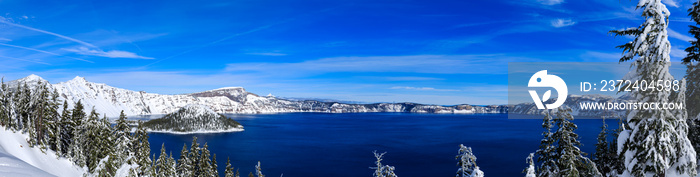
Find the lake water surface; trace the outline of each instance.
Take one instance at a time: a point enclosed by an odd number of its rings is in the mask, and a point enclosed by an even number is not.
[[[487,176],[523,176],[522,170],[526,168],[525,158],[537,149],[542,138],[541,116],[531,116],[537,119],[508,119],[508,114],[421,114],[399,113],[362,113],[340,114],[310,113],[288,113],[284,114],[241,115],[227,115],[245,125],[245,131],[232,133],[180,135],[159,133],[150,133],[151,151],[158,157],[162,143],[177,159],[184,143],[189,147],[193,136],[197,136],[200,144],[208,143],[210,151],[216,154],[220,173],[223,173],[227,157],[231,159],[233,166],[239,169],[243,177],[252,172],[257,161],[261,161],[263,172],[266,176],[304,177],[311,176],[345,176],[349,177],[370,176],[374,170],[368,168],[374,165],[373,151],[386,152],[384,164],[395,166],[397,175],[403,177],[454,176],[457,169],[455,157],[459,144],[470,146],[477,157],[477,164]],[[592,154],[595,148],[596,137],[602,124],[601,119],[583,119],[575,121],[579,128],[576,132],[580,135],[583,151]],[[617,127],[616,121],[609,120],[609,127]]]

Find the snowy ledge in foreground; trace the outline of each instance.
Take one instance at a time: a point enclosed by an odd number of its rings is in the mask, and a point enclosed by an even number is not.
[[[201,134],[220,133],[240,132],[241,132],[245,130],[242,128],[231,128],[233,129],[219,130],[200,130],[183,132],[179,131],[169,130],[153,130],[149,129],[146,131],[153,133],[160,133],[179,134]]]

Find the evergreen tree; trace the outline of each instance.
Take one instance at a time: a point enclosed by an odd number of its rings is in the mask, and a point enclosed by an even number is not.
[[[541,141],[540,149],[535,152],[538,156],[537,161],[541,164],[539,170],[538,177],[553,177],[558,176],[559,170],[556,159],[558,158],[558,153],[555,145],[555,141],[551,131],[553,124],[551,113],[547,111],[544,117],[542,126],[546,131],[542,133],[544,137]]]
[[[689,33],[693,35],[696,40],[688,41],[692,45],[685,49],[686,53],[687,51],[687,56],[682,59],[683,63],[688,63],[700,61],[700,43],[698,39],[700,39],[700,28],[697,26],[693,25],[689,25],[690,31],[689,29]],[[700,3],[698,2],[694,2],[692,7],[688,10],[689,14],[688,14],[691,18],[696,24],[696,25],[700,25]],[[696,113],[694,114],[689,114],[692,116],[698,114]]]
[[[218,166],[216,158],[216,154],[212,154],[212,167],[211,169],[213,176],[218,176]]]
[[[148,141],[148,135],[146,130],[143,126],[141,121],[139,121],[137,129],[135,133],[134,132],[134,137],[132,143],[132,151],[135,152],[136,164],[140,165],[137,171],[139,176],[147,175],[152,174],[151,167],[152,161],[150,157],[150,145]]]
[[[585,156],[586,154],[580,151],[579,147],[581,144],[578,139],[578,135],[574,132],[578,127],[572,122],[573,118],[570,108],[559,108],[556,113],[557,117],[555,122],[559,128],[552,135],[557,142],[557,150],[559,157],[557,163],[559,170],[559,175],[564,176],[602,176],[597,169],[593,162]]]
[[[201,162],[201,152],[198,142],[197,144],[197,139],[196,135],[193,139],[190,150],[188,154],[188,158],[190,165],[190,170],[192,174],[192,176],[201,176],[201,173],[202,169],[200,168]]]
[[[201,153],[199,159],[198,167],[198,171],[194,173],[196,174],[200,174],[197,176],[216,176],[216,175],[212,169],[212,162],[210,158],[210,152],[208,149],[208,145],[206,142],[203,147],[201,149]]]
[[[631,110],[626,121],[631,129],[621,132],[619,138],[622,143],[618,143],[619,153],[624,162],[624,168],[623,175],[639,176],[652,175],[656,176],[677,175],[695,176],[697,164],[696,153],[687,137],[688,131],[686,120],[687,112],[678,110],[642,110]],[[669,12],[665,5],[659,0],[640,0],[636,9],[642,9],[642,16],[646,21],[637,28],[610,31],[616,35],[632,35],[635,40],[617,47],[623,49],[624,54],[620,61],[627,61],[637,58],[631,65],[633,70],[623,79],[635,81],[674,81],[673,77],[668,71],[670,64],[670,52],[671,48],[667,32]],[[682,79],[680,83],[681,89],[676,93],[670,93],[676,91],[631,91],[632,97],[644,102],[671,103],[678,102],[685,103],[685,83]]]
[[[9,118],[7,113],[8,107],[8,103],[6,93],[8,92],[6,84],[4,82],[4,77],[2,78],[0,78],[0,126],[2,126],[6,129],[9,127],[7,127],[9,120]]]
[[[370,169],[375,169],[375,172],[373,173],[373,177],[396,177],[398,176],[394,173],[395,167],[387,165],[383,165],[381,162],[383,159],[383,155],[387,154],[386,153],[386,152],[380,154],[375,151],[374,150],[374,155],[376,159],[375,163],[376,167],[370,167]],[[260,175],[262,175],[261,170],[259,167],[260,163],[259,161],[256,167],[256,171],[260,174],[258,177],[260,177]]]
[[[689,33],[694,36],[695,40],[689,41],[692,45],[685,49],[687,56],[682,59],[687,68],[685,77],[687,82],[686,99],[686,108],[688,119],[687,123],[688,125],[688,138],[696,152],[696,163],[700,158],[700,103],[700,78],[700,28],[694,25],[689,25],[690,28]],[[700,2],[694,2],[692,7],[688,9],[689,15],[696,25],[700,25]]]
[[[163,143],[162,145],[161,152],[157,160],[156,161],[156,165],[155,165],[153,170],[157,172],[157,176],[160,177],[164,177],[165,173],[164,173],[167,167],[168,156],[166,153],[166,151]]]
[[[161,173],[164,175],[162,176],[169,176],[167,177],[177,176],[176,167],[177,165],[172,155],[172,153],[171,152],[168,156],[166,163],[166,164],[164,167],[164,168]]]
[[[598,135],[596,146],[596,151],[594,155],[594,161],[596,165],[597,163],[598,171],[602,174],[606,174],[606,176],[612,176],[611,171],[612,173],[614,163],[611,158],[616,158],[616,155],[611,151],[611,147],[608,142],[607,137],[608,132],[607,125],[603,117],[603,126],[601,126],[601,131]]]
[[[256,173],[256,177],[263,177],[266,175],[263,175],[260,162],[259,160],[256,166],[255,165]],[[393,167],[391,167],[392,171],[391,169],[391,174],[393,174]]]
[[[71,114],[71,110],[68,109],[68,105],[67,101],[64,100],[63,107],[60,120],[60,123],[58,127],[60,129],[59,132],[60,139],[59,137],[59,142],[57,145],[56,152],[60,154],[60,155],[64,155],[68,152],[68,148],[72,142],[73,132],[75,124],[72,121]]]
[[[234,166],[233,168],[230,162],[230,158],[227,158],[227,161],[225,169],[225,177],[235,177]]]
[[[457,155],[456,158],[458,161],[457,166],[459,166],[456,177],[483,177],[484,175],[483,173],[476,164],[476,157],[472,152],[471,148],[467,147],[460,143],[460,147]]]
[[[192,176],[191,165],[192,167],[192,165],[188,157],[189,155],[186,144],[184,144],[181,153],[179,160],[178,158],[177,167],[177,173],[184,177],[187,177]]]
[[[525,177],[536,177],[535,166],[534,161],[533,163],[534,153],[530,153],[528,157],[526,159],[526,163],[528,163],[528,168],[525,170],[523,171],[527,174],[526,175]]]
[[[130,129],[126,120],[127,118],[123,110],[122,110],[119,117],[116,122],[116,124],[114,127],[115,146],[114,148],[117,153],[117,158],[121,163],[125,163],[127,158],[130,154],[130,144],[131,142]]]

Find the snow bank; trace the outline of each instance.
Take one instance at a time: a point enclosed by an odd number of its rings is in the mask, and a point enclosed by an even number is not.
[[[65,176],[70,177],[83,176],[85,169],[74,165],[72,162],[64,158],[58,158],[53,151],[48,150],[46,153],[35,147],[30,149],[26,141],[27,135],[7,130],[3,127],[0,127],[0,176],[58,176],[62,177]]]

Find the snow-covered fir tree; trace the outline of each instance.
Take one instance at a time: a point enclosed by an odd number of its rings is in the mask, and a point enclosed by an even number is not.
[[[228,157],[225,169],[225,177],[239,177],[239,175],[236,175],[236,171],[235,173],[234,170],[235,168],[231,165],[230,161],[230,157],[229,159]]]
[[[528,157],[526,158],[526,162],[528,165],[528,167],[523,171],[526,173],[525,177],[536,177],[535,166],[533,159],[534,159],[534,153],[530,153]]]
[[[386,152],[380,153],[375,152],[377,151],[373,151],[374,155],[376,159],[375,163],[376,167],[370,167],[370,169],[374,169],[376,171],[373,173],[373,177],[396,177],[398,176],[394,173],[395,167],[387,165],[384,165],[380,162],[383,160],[383,156],[387,153]]]
[[[132,150],[135,155],[136,164],[139,166],[137,170],[138,175],[141,176],[151,174],[153,173],[151,167],[152,161],[150,157],[150,145],[148,141],[148,133],[142,125],[143,123],[139,120],[136,131],[132,140]]]
[[[686,99],[686,108],[688,119],[687,123],[688,125],[688,137],[693,147],[696,151],[696,161],[700,159],[700,133],[700,103],[700,78],[700,27],[697,26],[700,25],[700,2],[694,2],[692,7],[688,9],[689,15],[696,25],[689,25],[690,29],[688,33],[692,34],[695,40],[689,41],[692,45],[685,49],[687,56],[682,59],[687,68],[685,77],[687,82]]]
[[[177,173],[181,175],[182,176],[192,176],[192,169],[191,171],[192,164],[188,157],[189,155],[189,151],[187,150],[187,146],[188,145],[184,144],[182,149],[180,157],[177,162]]]
[[[217,174],[213,172],[213,167],[212,162],[210,156],[210,152],[208,149],[208,143],[205,143],[201,149],[200,152],[199,162],[197,166],[198,166],[198,171],[194,173],[196,174],[200,174],[197,176],[207,176],[205,177],[217,176]]]
[[[462,144],[460,144],[458,152],[458,155],[455,157],[458,161],[457,166],[459,167],[457,171],[457,177],[483,177],[483,173],[479,168],[476,163],[476,157],[473,153],[471,148],[467,147]]]
[[[190,148],[187,159],[189,160],[190,165],[189,169],[192,174],[192,176],[200,176],[202,171],[200,167],[201,155],[201,150],[198,143],[197,142],[197,137],[193,137],[193,141]]]
[[[631,110],[626,118],[626,122],[630,129],[621,132],[618,138],[618,152],[623,159],[625,168],[621,175],[625,176],[673,176],[677,175],[684,176],[695,176],[697,164],[696,153],[687,137],[686,111],[672,110],[643,110]],[[634,60],[631,65],[632,71],[625,76],[624,80],[639,81],[674,81],[673,76],[669,72],[671,46],[667,35],[668,20],[670,13],[661,0],[640,0],[636,7],[641,10],[644,21],[639,27],[610,31],[616,35],[630,35],[636,38],[632,41],[620,46],[624,53],[620,61]],[[669,103],[678,102],[685,103],[684,82],[682,79],[680,84],[682,88],[678,93],[672,94],[673,91],[640,91],[632,90],[631,95],[637,100],[647,102]]]
[[[597,166],[600,173],[606,176],[613,176],[612,172],[614,168],[615,162],[612,160],[618,156],[613,152],[611,152],[611,147],[608,141],[607,135],[609,134],[608,130],[607,125],[603,117],[603,124],[601,127],[601,132],[598,134],[596,146],[596,151],[594,154],[594,158],[593,160]]]
[[[555,142],[556,142],[551,131],[553,124],[553,120],[550,112],[545,112],[542,126],[545,130],[543,133],[543,138],[541,142],[540,148],[536,152],[537,156],[537,160],[540,164],[538,176],[541,177],[551,177],[558,176],[559,172],[559,168],[557,164],[558,153],[556,147]]]
[[[559,108],[556,113],[557,117],[558,118],[554,120],[558,128],[552,135],[557,142],[557,150],[559,157],[557,162],[559,169],[559,175],[566,176],[601,176],[593,162],[584,155],[587,155],[578,148],[581,144],[578,139],[578,135],[574,132],[577,128],[577,125],[570,121],[575,118],[571,115],[571,108]]]
[[[256,177],[262,177],[266,176],[262,173],[262,169],[260,161],[259,160],[256,166],[255,165],[256,173]]]

